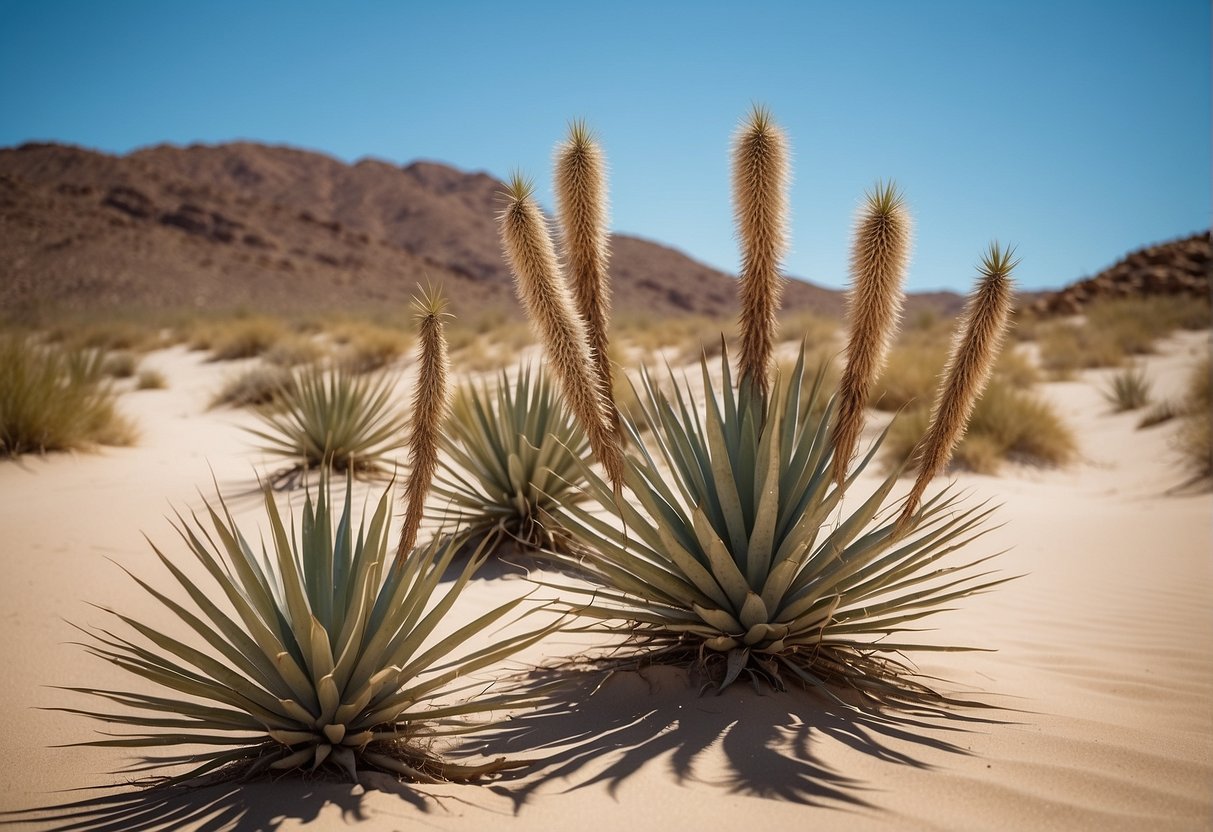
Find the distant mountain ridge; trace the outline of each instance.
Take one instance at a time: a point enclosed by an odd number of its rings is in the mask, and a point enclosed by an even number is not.
[[[510,275],[500,253],[496,224],[502,183],[482,172],[467,173],[439,163],[421,161],[401,166],[367,158],[351,165],[317,152],[245,142],[215,145],[157,146],[118,156],[57,144],[29,144],[0,151],[0,310],[16,316],[46,308],[253,309],[275,312],[358,310],[406,303],[420,281],[442,282],[458,315],[474,315],[480,310],[515,306]],[[610,267],[614,308],[656,316],[690,314],[730,317],[736,314],[735,278],[656,242],[614,234]],[[792,279],[785,293],[785,306],[838,315],[844,304],[842,293]],[[911,306],[953,312],[962,300],[951,293],[913,296]]]

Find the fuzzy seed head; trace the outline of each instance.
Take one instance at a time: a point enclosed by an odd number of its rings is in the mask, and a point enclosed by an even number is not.
[[[555,186],[563,256],[568,270],[576,311],[584,323],[599,392],[603,400],[612,429],[620,438],[619,417],[613,401],[613,373],[608,354],[608,330],[610,311],[608,268],[609,254],[608,207],[605,160],[601,149],[584,121],[576,120],[570,126],[568,139],[557,148],[555,163]]]
[[[584,428],[592,447],[613,485],[620,488],[623,475],[622,450],[608,420],[605,402],[600,393],[584,323],[576,313],[567,287],[561,276],[555,250],[542,213],[532,197],[523,190],[511,187],[510,199],[500,217],[502,244],[515,279],[516,290],[546,350],[554,373],[570,407]]]
[[[786,137],[765,108],[756,105],[735,136],[733,151],[733,189],[734,211],[742,253],[740,282],[741,310],[741,347],[739,375],[743,381],[747,379],[765,394],[769,386],[769,376],[783,281],[779,268],[787,249],[787,222],[790,178],[789,149]]]
[[[904,284],[911,248],[912,224],[902,196],[894,183],[880,183],[865,195],[865,201],[856,218],[850,262],[851,286],[848,296],[848,315],[850,326],[846,365],[840,380],[838,414],[834,429],[834,479],[839,485],[843,483],[864,425],[864,414],[873,385],[883,369],[904,301]]]
[[[947,466],[956,445],[963,437],[974,407],[985,387],[1001,346],[1010,316],[1013,290],[1012,271],[1018,263],[1013,249],[1004,249],[995,241],[982,259],[978,284],[971,295],[953,343],[948,363],[937,396],[930,424],[921,444],[918,475],[899,519],[899,526],[904,527],[917,508],[928,483]]]
[[[415,296],[412,305],[419,330],[419,372],[414,392],[409,447],[410,470],[404,491],[405,517],[396,556],[396,564],[401,565],[413,549],[424,511],[424,505],[437,464],[441,426],[447,411],[449,363],[444,328],[446,300],[438,289],[430,287]]]

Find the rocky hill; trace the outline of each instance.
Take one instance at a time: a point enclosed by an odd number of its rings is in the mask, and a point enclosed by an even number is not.
[[[1213,258],[1209,231],[1188,237],[1139,249],[1093,277],[1079,281],[1061,290],[1037,295],[1028,306],[1032,311],[1041,315],[1071,315],[1080,313],[1086,305],[1099,300],[1122,297],[1135,297],[1157,295],[1185,295],[1207,303],[1210,299]]]
[[[0,151],[0,311],[12,317],[59,309],[251,309],[285,313],[335,309],[355,311],[405,304],[420,280],[442,282],[460,316],[489,308],[516,309],[509,272],[500,254],[495,218],[500,206],[501,183],[484,173],[466,173],[438,163],[416,162],[403,167],[376,160],[348,164],[315,152],[247,143],[212,146],[158,146],[119,157],[63,145],[33,144]],[[732,317],[736,308],[734,278],[666,247],[630,236],[614,236],[611,265],[615,307],[623,312],[641,310],[653,315],[696,314]],[[787,308],[812,307],[830,315],[841,311],[841,293],[792,280],[785,295]],[[943,293],[915,302],[946,310],[956,307],[957,297]]]

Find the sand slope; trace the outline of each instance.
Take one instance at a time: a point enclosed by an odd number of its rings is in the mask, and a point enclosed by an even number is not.
[[[548,758],[546,763],[485,788],[469,786],[411,788],[380,780],[383,791],[295,781],[207,789],[167,801],[123,788],[122,752],[48,747],[87,739],[94,727],[82,719],[36,708],[85,702],[46,685],[129,686],[122,673],[84,655],[65,620],[100,625],[105,617],[85,602],[107,604],[155,621],[155,608],[108,558],[161,586],[167,586],[141,531],[171,552],[176,543],[165,517],[171,507],[198,507],[214,476],[226,494],[249,487],[258,458],[239,426],[253,423],[247,413],[203,410],[228,366],[203,364],[196,355],[173,349],[146,359],[169,377],[170,389],[126,394],[122,404],[144,429],[137,448],[0,464],[0,519],[7,563],[0,594],[6,631],[0,687],[6,753],[0,763],[0,809],[46,809],[17,819],[41,828],[72,823],[68,801],[88,799],[77,818],[85,828],[342,828],[675,829],[764,825],[862,829],[1205,829],[1213,814],[1213,496],[1166,493],[1181,480],[1167,446],[1173,426],[1135,431],[1136,414],[1111,415],[1094,385],[1102,374],[1042,387],[1079,431],[1084,461],[1063,472],[1009,469],[998,477],[961,477],[973,498],[1000,501],[999,527],[977,544],[984,553],[1006,549],[998,568],[1024,577],[934,620],[938,641],[992,647],[997,652],[943,654],[921,669],[944,680],[940,689],[998,707],[960,710],[950,718],[908,715],[890,723],[859,719],[819,698],[799,694],[761,695],[741,684],[720,696],[699,696],[677,671],[616,674],[595,691],[588,684],[480,739],[484,752]],[[1159,393],[1177,392],[1208,335],[1172,338],[1147,365]],[[476,609],[526,591],[520,580],[496,579],[479,582],[468,597]],[[575,654],[583,646],[567,635],[542,644],[525,657],[532,662]],[[253,530],[261,514],[254,496],[235,500],[239,520]],[[106,787],[92,793],[59,791],[81,787]]]

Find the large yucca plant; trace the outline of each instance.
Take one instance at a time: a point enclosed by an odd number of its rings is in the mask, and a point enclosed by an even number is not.
[[[873,189],[859,218],[853,256],[852,325],[836,418],[834,401],[823,407],[822,372],[803,406],[804,350],[790,376],[769,386],[781,256],[786,247],[786,139],[766,111],[758,108],[743,125],[735,149],[733,174],[742,257],[739,381],[735,388],[726,348],[718,387],[702,359],[704,413],[689,383],[661,394],[646,375],[644,410],[653,437],[646,447],[631,420],[621,418],[633,441],[631,454],[616,451],[604,481],[584,461],[581,467],[599,510],[569,504],[562,513],[579,546],[573,556],[601,585],[591,588],[565,587],[589,597],[573,611],[638,640],[647,660],[689,662],[708,670],[725,687],[746,673],[781,687],[789,677],[814,686],[847,686],[876,699],[898,700],[931,692],[915,679],[904,654],[917,650],[961,650],[900,637],[918,621],[956,600],[1001,582],[976,568],[984,558],[936,568],[938,562],[980,534],[986,508],[962,508],[948,490],[923,502],[926,487],[946,464],[984,387],[1007,322],[1014,261],[1009,251],[992,245],[956,339],[930,424],[918,447],[919,475],[898,513],[889,498],[899,472],[890,473],[872,494],[845,502],[845,496],[877,451],[879,441],[854,465],[850,464],[864,428],[866,403],[897,319],[909,241],[909,215],[893,183]],[[529,212],[527,224],[506,210],[502,239],[518,281],[561,287],[538,212],[527,192],[514,191],[512,210]],[[554,360],[581,342],[543,325],[543,304],[527,302]],[[573,408],[591,429],[600,422],[592,408]]]
[[[446,457],[440,467],[434,493],[446,500],[447,514],[473,534],[499,529],[526,548],[563,549],[565,536],[554,516],[560,506],[581,498],[582,480],[579,461],[590,452],[587,438],[554,389],[543,370],[523,366],[512,379],[504,370],[491,390],[487,383],[468,383],[458,391],[442,442]]]
[[[257,411],[262,423],[260,428],[248,429],[262,441],[261,450],[291,460],[294,464],[276,473],[272,482],[291,484],[308,470],[323,467],[363,474],[383,474],[387,469],[385,463],[389,453],[404,446],[408,421],[395,406],[393,399],[395,376],[383,373],[361,374],[340,366],[330,369],[313,364],[295,374],[293,385],[282,389],[278,406],[266,406]]]
[[[593,598],[574,610],[637,638],[647,660],[692,663],[704,668],[725,687],[745,672],[781,687],[788,678],[815,685],[842,684],[876,697],[891,698],[922,689],[906,681],[905,652],[961,648],[920,644],[897,636],[950,601],[999,583],[974,567],[982,561],[931,569],[942,558],[980,534],[979,525],[990,511],[981,507],[959,510],[955,496],[941,494],[917,511],[906,528],[898,530],[885,504],[898,478],[894,472],[869,497],[843,507],[841,498],[876,453],[872,447],[839,486],[833,476],[832,403],[822,412],[811,403],[825,396],[820,379],[808,386],[810,406],[803,406],[804,359],[765,397],[748,385],[734,388],[725,351],[719,388],[702,362],[706,414],[699,414],[683,385],[667,397],[646,378],[644,402],[653,431],[649,448],[633,433],[638,453],[627,456],[627,492],[622,500],[586,466],[583,473],[606,516],[574,505],[565,507],[567,525],[581,545],[579,560],[603,585],[587,591]]]
[[[145,759],[136,772],[188,764],[186,772],[158,780],[179,782],[218,771],[220,776],[250,776],[267,770],[332,768],[354,779],[359,769],[378,769],[421,781],[471,778],[511,766],[503,758],[474,766],[446,762],[431,751],[432,739],[468,730],[457,718],[522,704],[522,693],[485,694],[484,681],[451,685],[535,642],[544,630],[495,640],[484,636],[487,629],[517,608],[519,600],[502,605],[440,639],[434,634],[485,557],[483,550],[470,559],[453,583],[442,580],[460,545],[454,539],[420,548],[392,567],[387,564],[392,501],[385,491],[367,522],[352,510],[351,479],[338,514],[325,474],[315,497],[307,496],[298,525],[287,526],[269,489],[264,493],[270,545],[254,550],[222,501],[205,507],[209,523],[178,517],[177,528],[188,552],[210,578],[198,584],[178,556],[154,550],[190,602],[182,603],[141,579],[132,577],[161,606],[158,618],[143,620],[107,609],[128,633],[102,628],[88,631],[87,651],[141,678],[140,686],[126,690],[66,688],[108,701],[107,710],[60,708],[130,730],[79,745],[164,750],[164,755]]]

